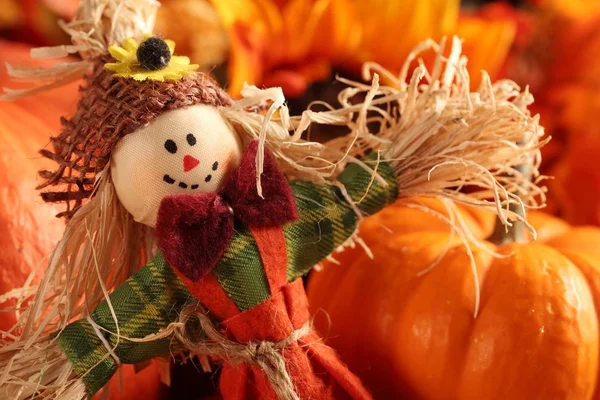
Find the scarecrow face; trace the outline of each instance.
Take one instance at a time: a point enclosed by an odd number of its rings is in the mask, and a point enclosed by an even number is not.
[[[198,105],[187,108],[171,111],[163,114],[146,126],[121,139],[111,157],[111,175],[119,200],[132,215],[136,221],[151,226],[155,226],[158,209],[162,198],[169,195],[219,191],[225,183],[230,171],[238,165],[241,155],[241,146],[238,136],[213,107],[202,105]]]

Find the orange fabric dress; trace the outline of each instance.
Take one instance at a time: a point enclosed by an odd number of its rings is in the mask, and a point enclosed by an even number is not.
[[[251,229],[259,249],[272,295],[268,300],[242,313],[229,298],[212,274],[208,274],[197,283],[180,276],[192,294],[206,306],[212,314],[222,320],[219,327],[230,339],[240,343],[267,341],[276,343],[286,340],[294,331],[303,327],[309,320],[308,303],[301,278],[287,284],[286,277],[287,256],[282,228]],[[330,347],[326,346],[315,330],[311,332],[280,350],[299,399],[371,399],[370,395],[356,376],[352,374]],[[224,361],[220,382],[220,392],[224,400],[245,400],[249,399],[274,400],[278,398],[263,370],[257,365],[240,364],[232,365]]]

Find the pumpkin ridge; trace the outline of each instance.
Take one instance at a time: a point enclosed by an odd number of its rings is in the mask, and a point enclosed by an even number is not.
[[[497,247],[487,242],[486,246],[504,254],[514,249],[516,257],[496,258],[476,246],[472,246],[480,278],[481,308],[479,316],[474,320],[469,309],[473,295],[468,258],[458,237],[451,242],[452,250],[428,273],[416,279],[415,274],[429,265],[447,242],[449,233],[421,210],[397,203],[383,212],[381,220],[394,231],[385,235],[375,228],[378,215],[361,225],[361,236],[370,246],[376,258],[356,257],[356,249],[347,249],[340,257],[342,266],[324,263],[324,272],[312,276],[307,287],[312,308],[330,310],[332,345],[353,370],[360,376],[377,398],[453,399],[526,400],[545,398],[572,400],[591,399],[599,381],[598,344],[599,333],[597,312],[600,295],[600,255],[596,251],[600,230],[572,228],[539,212],[531,212],[533,227],[544,226],[539,243],[509,244]],[[313,293],[330,291],[334,286],[345,307],[329,308],[327,296],[321,293],[320,301],[312,302]],[[432,337],[429,343],[413,332],[426,332],[426,325],[419,325],[418,318],[428,318]],[[340,272],[354,278],[327,282],[321,277]],[[367,301],[359,294],[361,289],[373,292],[375,287],[379,291]],[[446,300],[457,303],[448,309]],[[457,204],[461,213],[469,208]],[[447,315],[446,319],[434,319],[436,315]],[[485,217],[476,223],[485,224]],[[578,304],[575,294],[581,297]]]

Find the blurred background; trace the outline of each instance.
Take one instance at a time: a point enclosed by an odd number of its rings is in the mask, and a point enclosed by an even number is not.
[[[548,181],[548,211],[575,225],[600,225],[600,170],[596,164],[600,152],[600,0],[459,1],[451,0],[163,0],[155,33],[176,41],[178,54],[187,55],[205,71],[210,73],[236,97],[245,82],[259,86],[279,86],[283,88],[292,112],[300,112],[316,99],[334,103],[342,84],[335,81],[336,75],[360,80],[360,66],[366,61],[375,62],[397,74],[411,50],[428,37],[438,41],[444,36],[457,35],[462,39],[473,89],[480,84],[483,69],[495,80],[509,78],[523,87],[528,85],[536,100],[531,111],[541,116],[541,121],[552,141],[543,148],[543,173],[554,178]],[[2,230],[13,234],[0,234],[0,247],[3,259],[15,265],[16,271],[0,287],[1,294],[21,282],[31,269],[34,260],[42,259],[62,231],[62,222],[37,198],[35,176],[44,161],[31,156],[61,129],[59,117],[75,110],[78,83],[11,103],[0,103],[0,183],[4,207],[0,207],[0,226],[14,227]],[[79,0],[0,0],[0,87],[19,87],[9,80],[3,64],[48,66],[52,61],[29,60],[30,47],[68,44],[68,38],[56,24],[59,19],[68,20],[76,10]],[[196,370],[188,368],[174,375],[173,385],[179,398],[203,385],[213,386],[215,375],[199,376]],[[132,398],[145,398],[144,391],[156,391],[156,384],[133,386]],[[24,254],[20,245],[10,245],[30,235],[36,247]],[[326,140],[336,133],[312,131],[315,140]],[[25,209],[16,222],[15,210]],[[156,369],[146,369],[146,374],[156,373]],[[0,322],[10,327],[10,321]]]

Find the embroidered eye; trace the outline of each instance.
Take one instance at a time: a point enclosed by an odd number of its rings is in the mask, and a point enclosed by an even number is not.
[[[212,166],[212,170],[215,171],[217,170],[218,166],[219,165],[217,161],[216,160]]]
[[[177,147],[176,143],[172,140],[170,140],[170,139],[166,141],[164,145],[165,149],[170,153],[175,154],[177,151]]]
[[[188,143],[190,146],[194,146],[197,142],[197,141],[194,135],[190,133],[189,133],[186,138]]]

